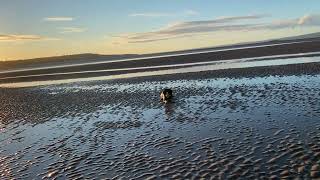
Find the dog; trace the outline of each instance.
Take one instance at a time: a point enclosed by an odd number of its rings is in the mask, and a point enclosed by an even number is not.
[[[165,103],[170,102],[172,100],[173,96],[172,90],[170,89],[163,89],[160,94],[160,101],[164,102]]]

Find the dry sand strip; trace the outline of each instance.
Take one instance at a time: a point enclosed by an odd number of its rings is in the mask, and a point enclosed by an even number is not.
[[[213,61],[246,58],[259,57],[276,55],[291,54],[305,53],[314,52],[320,52],[320,44],[318,40],[314,40],[316,41],[298,42],[291,44],[283,44],[271,46],[252,47],[230,50],[212,52],[195,54],[193,53],[185,55],[173,56],[154,58],[150,58],[138,60],[126,61],[117,61],[101,63],[97,64],[81,65],[69,67],[49,68],[33,70],[25,71],[10,72],[6,73],[0,73],[0,78],[19,76],[35,75],[40,74],[45,74],[73,72],[88,71],[100,70],[117,69],[124,68],[147,67],[165,65],[169,65],[200,62]]]

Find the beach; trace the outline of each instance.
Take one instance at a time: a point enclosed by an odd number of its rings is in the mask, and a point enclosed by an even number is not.
[[[248,59],[255,59],[260,58],[259,60],[283,58],[310,57],[319,56],[320,49],[319,42],[319,38],[293,41],[288,42],[284,41],[262,44],[253,43],[246,46],[230,46],[220,49],[207,49],[200,51],[188,51],[175,54],[169,54],[155,56],[134,58],[102,61],[97,62],[89,58],[85,64],[83,61],[79,64],[64,64],[65,62],[48,65],[45,62],[43,66],[40,65],[32,67],[34,61],[26,62],[19,66],[19,64],[23,62],[11,62],[12,64],[16,63],[18,67],[14,68],[14,66],[5,70],[0,71],[0,83],[15,82],[25,82],[37,80],[52,80],[91,77],[113,75],[117,75],[127,73],[133,73],[151,71],[173,69],[180,67],[185,67],[199,65],[219,63],[218,62]],[[6,68],[6,63],[0,65]]]
[[[186,1],[134,1],[130,0],[114,1],[107,0],[75,1],[8,0],[0,2],[0,180],[320,180],[320,0],[300,1],[257,0],[243,1],[196,0]]]
[[[279,64],[276,58],[266,62],[262,59],[254,61],[232,61],[231,66],[243,63],[246,65],[232,68],[202,69],[179,69],[171,68],[170,72],[157,71],[151,75],[138,75],[128,78],[93,79],[60,83],[19,85],[9,84],[0,88],[0,129],[1,133],[0,140],[0,174],[3,179],[164,179],[311,179],[320,178],[320,92],[320,64],[317,56],[305,57],[283,58]],[[166,104],[159,102],[159,92],[164,88],[172,88],[174,95],[173,101]],[[267,66],[265,62],[275,64]],[[170,73],[175,70],[180,73]],[[229,63],[222,63],[223,67]],[[220,64],[213,64],[214,68]]]

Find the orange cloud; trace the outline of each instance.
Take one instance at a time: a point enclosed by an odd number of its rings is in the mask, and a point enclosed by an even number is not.
[[[32,41],[49,40],[60,40],[56,38],[41,37],[43,36],[35,35],[23,35],[7,34],[0,34],[0,42],[3,41]]]

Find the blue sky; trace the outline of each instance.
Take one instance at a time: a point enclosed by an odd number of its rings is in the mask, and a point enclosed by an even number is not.
[[[221,45],[242,42],[268,39],[319,31],[320,19],[320,0],[299,1],[295,0],[270,0],[266,1],[258,0],[203,0],[177,1],[167,0],[156,1],[148,0],[79,0],[75,1],[59,0],[52,1],[48,0],[1,0],[0,5],[0,59],[9,60],[69,54],[88,53],[114,54],[131,53],[147,53],[177,50]]]

